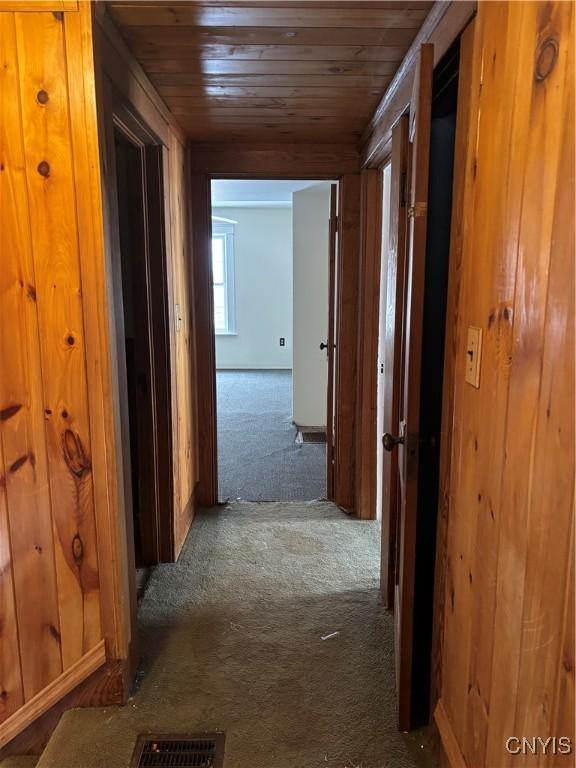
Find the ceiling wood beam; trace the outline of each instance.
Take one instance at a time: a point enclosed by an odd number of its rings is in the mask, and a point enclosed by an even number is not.
[[[130,2],[125,4],[114,2],[111,6],[113,16],[121,26],[133,25],[214,27],[219,26],[250,27],[271,27],[370,28],[419,28],[426,17],[430,7],[428,3],[422,3],[420,8],[404,8],[391,1],[387,7],[369,8],[347,8],[315,7],[311,4],[304,7],[276,7],[268,5],[238,6],[229,7],[219,6],[179,5],[175,3],[162,3],[158,4]]]
[[[352,144],[287,144],[283,147],[276,144],[246,144],[242,146],[231,146],[227,144],[192,144],[191,149],[191,171],[222,178],[233,178],[241,176],[248,176],[252,178],[317,179],[336,179],[345,174],[359,172],[359,156],[356,146]]]
[[[151,44],[181,47],[215,44],[236,47],[248,45],[270,46],[275,45],[283,47],[305,46],[326,47],[347,45],[356,46],[402,46],[406,48],[411,44],[415,33],[414,28],[331,28],[327,38],[326,30],[321,28],[261,27],[180,27],[137,25],[123,28],[123,33],[129,42],[142,45]]]

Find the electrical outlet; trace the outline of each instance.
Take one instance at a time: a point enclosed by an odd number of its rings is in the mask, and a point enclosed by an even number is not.
[[[284,337],[280,337],[279,342],[281,347],[284,347],[285,345],[285,339]]]

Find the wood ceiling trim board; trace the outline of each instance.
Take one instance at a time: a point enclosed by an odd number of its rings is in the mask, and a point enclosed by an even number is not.
[[[262,108],[258,109],[240,109],[194,108],[169,105],[172,113],[175,117],[188,116],[198,119],[198,117],[224,121],[236,117],[253,120],[268,120],[278,118],[289,118],[294,121],[300,119],[304,121],[309,119],[330,117],[342,120],[343,110],[335,108],[329,109],[303,109],[299,110]],[[364,128],[365,119],[371,114],[370,109],[355,111],[355,119],[361,121]]]
[[[295,91],[304,91],[293,95],[321,95],[322,89],[330,88],[334,96],[336,88],[342,96],[351,90],[370,91],[372,95],[381,95],[391,80],[390,76],[316,75],[198,75],[183,73],[147,73],[155,86],[194,86],[202,92],[211,94],[222,93],[231,89],[243,88],[250,91],[268,89],[268,93],[264,92],[255,95],[272,95],[273,91],[288,89]]]
[[[323,112],[332,112],[338,115],[342,114],[343,108],[349,108],[353,106],[360,111],[364,110],[368,113],[372,114],[372,105],[377,104],[377,97],[372,97],[369,103],[363,100],[359,102],[357,98],[352,95],[346,99],[298,98],[210,98],[183,96],[173,96],[167,95],[164,99],[167,106],[171,109],[180,108],[192,110],[199,109],[220,114],[225,114],[232,112],[250,111],[260,114],[269,110],[288,111],[309,111],[315,114]]]
[[[134,3],[126,4],[111,3],[109,7],[113,16],[121,26],[143,25],[162,26],[197,26],[276,27],[363,28],[419,28],[428,14],[428,8],[405,10],[397,4],[390,9],[345,8],[283,7],[258,6],[254,7],[235,7],[178,6],[172,3],[154,6],[149,4],[139,5]]]
[[[330,134],[306,131],[270,130],[244,131],[230,127],[226,132],[216,133],[209,129],[201,129],[197,130],[190,128],[190,141],[195,142],[231,142],[244,144],[253,142],[290,143],[321,143],[325,141],[334,141],[340,143],[355,143],[358,139],[358,132],[339,132]]]
[[[264,7],[287,9],[305,8],[352,9],[362,9],[372,11],[398,8],[399,0],[175,0],[169,4],[175,7],[188,7],[186,6],[225,8],[258,8]],[[125,6],[129,4],[133,6],[158,6],[165,5],[168,0],[156,0],[156,2],[132,0],[128,3],[124,0],[111,0],[110,5]],[[402,0],[401,8],[412,9],[430,9],[434,4],[434,0]]]
[[[359,169],[359,155],[355,144],[312,143],[306,144],[285,144],[280,147],[273,143],[257,142],[247,143],[238,147],[233,147],[228,144],[208,142],[193,145],[191,149],[191,171],[223,178],[234,178],[240,175],[249,175],[254,178],[333,179],[347,173],[356,173]]]
[[[376,88],[358,88],[354,89],[333,87],[291,87],[229,86],[225,87],[211,86],[202,86],[195,88],[185,84],[175,85],[169,84],[164,86],[160,84],[159,91],[160,95],[192,96],[208,98],[216,97],[253,98],[259,98],[263,97],[271,99],[300,97],[309,98],[332,98],[337,99],[344,97],[349,100],[355,97],[357,101],[366,98],[372,99],[381,95],[381,90]]]
[[[289,126],[294,129],[301,127],[314,128],[314,126],[339,128],[356,132],[361,134],[364,123],[361,117],[338,117],[333,115],[327,116],[310,116],[294,115],[273,116],[261,115],[257,118],[251,115],[245,116],[240,115],[224,116],[217,116],[199,113],[195,114],[188,113],[188,118],[198,126],[208,126],[217,129],[221,126],[237,125],[246,128],[252,126],[264,128],[268,128]]]
[[[318,61],[389,62],[400,63],[407,50],[407,46],[402,45],[394,46],[338,46],[266,45],[222,45],[216,44],[186,45],[149,42],[145,43],[129,38],[131,48],[134,54],[141,63],[147,64],[159,59],[173,60],[187,59],[193,61],[232,59],[239,61],[277,62],[288,61]]]
[[[159,88],[159,93],[167,105],[177,105],[200,109],[244,109],[334,109],[340,111],[340,106],[349,107],[354,106],[368,108],[369,104],[376,106],[378,102],[378,95],[373,95],[367,100],[364,93],[362,101],[359,101],[357,94],[351,92],[335,101],[331,98],[324,98],[320,96],[309,97],[305,96],[284,97],[266,96],[245,97],[229,96],[213,96],[207,97],[202,94],[191,94],[190,89],[180,85],[174,86],[166,85]]]
[[[143,63],[145,71],[149,74],[180,74],[204,76],[208,75],[227,76],[231,75],[248,76],[264,76],[268,78],[279,76],[334,76],[391,77],[399,67],[393,62],[333,61],[259,61],[230,59],[198,61],[187,57],[182,59],[162,60],[150,60]]]
[[[397,27],[388,29],[370,28],[331,28],[328,33],[323,28],[261,27],[177,27],[136,25],[123,28],[123,34],[131,41],[179,46],[213,44],[234,46],[251,44],[265,46],[275,45],[286,46],[306,45],[321,46],[338,46],[343,45],[362,46],[410,46],[418,29]]]

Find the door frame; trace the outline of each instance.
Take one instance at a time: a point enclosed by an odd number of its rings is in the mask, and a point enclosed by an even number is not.
[[[191,186],[191,240],[193,245],[194,297],[196,316],[195,338],[198,362],[197,373],[199,460],[198,502],[203,506],[216,506],[218,501],[217,416],[215,349],[211,269],[211,181],[221,179],[256,180],[310,180],[337,182],[339,186],[338,201],[337,252],[338,284],[343,285],[342,269],[357,279],[359,232],[360,177],[358,173],[343,173],[338,168],[337,159],[330,162],[334,172],[328,168],[308,169],[303,156],[302,173],[293,172],[299,165],[297,157],[293,164],[288,163],[280,147],[276,151],[266,150],[266,168],[261,167],[261,160],[257,155],[255,162],[250,160],[250,151],[245,156],[255,165],[252,172],[240,158],[240,168],[223,173],[220,169],[210,172],[203,157],[202,170],[196,172],[193,146],[190,168]],[[334,491],[333,502],[352,511],[354,504],[354,457],[355,433],[354,416],[355,400],[357,292],[347,294],[337,291],[335,298],[336,323],[334,333],[335,353],[334,399],[335,444],[333,473]],[[343,362],[338,352],[341,347],[348,351],[348,362]],[[351,190],[344,198],[344,185]],[[339,452],[338,445],[345,445],[345,450]]]
[[[154,133],[126,103],[115,98],[111,112],[110,140],[107,144],[112,202],[111,223],[114,238],[113,251],[116,255],[112,269],[111,280],[115,309],[113,318],[117,342],[116,350],[122,444],[128,447],[130,438],[126,365],[123,344],[124,325],[123,302],[120,263],[119,216],[117,193],[116,160],[114,136],[117,132],[141,152],[143,165],[143,198],[146,238],[144,252],[150,319],[148,326],[152,399],[154,487],[155,500],[154,513],[149,532],[151,543],[150,564],[174,561],[174,518],[171,371],[172,354],[169,316],[170,294],[163,183],[165,158],[162,143]],[[132,494],[130,485],[131,469],[129,450],[123,450],[125,497],[130,570],[135,583],[135,565]],[[152,259],[152,251],[161,254],[159,259]]]

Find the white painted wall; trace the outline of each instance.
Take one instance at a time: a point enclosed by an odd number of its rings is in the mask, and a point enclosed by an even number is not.
[[[236,331],[234,335],[216,335],[216,367],[220,369],[291,369],[292,363],[292,208],[222,208],[214,207],[212,215],[236,221],[234,235]],[[280,347],[279,342],[280,337],[286,338],[286,347]]]
[[[327,341],[328,316],[329,240],[330,183],[323,182],[293,194],[293,283],[294,301],[293,324],[293,419],[300,426],[326,426],[327,385],[328,369],[326,352],[319,349],[319,343]]]

